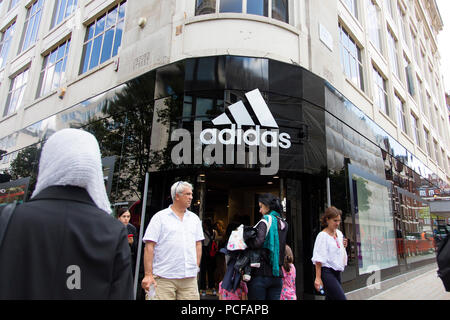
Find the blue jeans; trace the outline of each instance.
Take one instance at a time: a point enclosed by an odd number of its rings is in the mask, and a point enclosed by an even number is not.
[[[324,287],[325,295],[327,300],[346,300],[345,294],[341,284],[341,272],[325,267],[321,267],[321,276]]]
[[[271,277],[261,276],[254,276],[248,284],[248,300],[280,300],[280,298],[282,287],[282,278]]]

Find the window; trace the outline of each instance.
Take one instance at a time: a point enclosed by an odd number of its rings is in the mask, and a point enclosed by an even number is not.
[[[393,17],[393,13],[391,4],[392,0],[384,0],[384,7],[387,14],[391,17]]]
[[[418,127],[418,119],[415,115],[411,113],[411,125],[413,136],[415,143],[419,146],[421,146],[419,138]]]
[[[44,0],[36,0],[32,5],[27,12],[26,21],[24,27],[24,33],[21,40],[20,48],[19,52],[22,52],[30,47],[37,40],[39,27],[41,18]]]
[[[77,0],[58,0],[54,8],[54,10],[51,28],[55,27],[57,25],[62,22],[65,18],[69,16],[75,11],[77,4]]]
[[[362,90],[364,90],[363,75],[363,70],[361,53],[360,49],[355,42],[347,32],[341,25],[340,28],[340,36],[341,58],[341,62],[345,75],[357,86]]]
[[[0,68],[4,67],[5,64],[7,60],[9,49],[13,35],[14,35],[15,23],[13,23],[1,34],[0,41]]]
[[[195,13],[196,15],[211,14],[216,12],[216,5],[218,5],[218,12],[223,13],[243,13],[258,15],[273,18],[288,23],[289,19],[288,0],[212,0],[196,0],[196,8]],[[245,7],[247,11],[244,11]]]
[[[358,9],[357,4],[357,0],[343,0],[343,1],[349,10],[353,15],[354,17],[358,18],[358,14],[357,11]]]
[[[61,83],[65,80],[65,73],[67,61],[67,58],[70,46],[70,39],[69,39],[58,47],[45,56],[44,59],[41,73],[40,75],[37,96],[38,97],[42,96],[50,92],[55,89],[59,88]]]
[[[434,148],[435,154],[435,159],[437,163],[441,166],[442,166],[442,165],[439,154],[439,149],[440,151],[438,144],[438,142],[437,141],[433,139]]]
[[[397,121],[398,125],[403,132],[407,133],[406,126],[406,119],[405,115],[404,104],[402,100],[395,94],[394,99],[394,103],[396,108],[397,114]]]
[[[386,114],[389,115],[388,99],[387,90],[387,86],[386,81],[384,78],[376,68],[373,68],[373,74],[375,86],[374,91],[374,97],[375,103],[380,109],[382,111]]]
[[[402,35],[404,41],[407,46],[409,47],[409,45],[407,35],[407,23],[404,21],[407,21],[406,15],[403,11],[400,6],[400,4],[398,4],[397,8],[398,8],[399,30],[399,31]]]
[[[7,99],[6,105],[3,116],[6,116],[11,114],[18,110],[22,102],[27,82],[28,79],[29,69],[26,70],[19,74],[11,80],[11,83]]]
[[[374,46],[378,49],[380,53],[382,53],[381,32],[379,16],[379,8],[371,1],[373,0],[365,0],[367,1],[368,13],[368,22],[367,20],[368,26],[370,39]]]
[[[11,9],[12,9],[18,4],[20,0],[11,0],[10,5],[8,9],[9,12]]]
[[[445,165],[446,159],[446,155],[444,149],[441,148],[441,157],[442,161],[441,163],[441,167],[445,169],[446,167],[446,163]]]
[[[388,30],[388,50],[391,67],[395,75],[399,78],[399,67],[397,57],[397,42],[391,30]]]
[[[87,27],[87,31],[83,48],[82,61],[80,68],[80,74],[84,73],[100,64],[117,55],[121,43],[124,24],[126,2],[122,2],[121,4],[115,7],[97,19]]]
[[[199,15],[215,13],[216,11],[216,0],[196,0],[196,6],[195,15]]]
[[[406,56],[403,56],[403,61],[405,73],[405,78],[407,86],[408,91],[411,96],[414,96],[415,91],[413,78],[411,65],[409,60],[408,60]]]
[[[430,135],[428,130],[424,128],[424,137],[427,150],[429,156],[431,157],[431,144]]]

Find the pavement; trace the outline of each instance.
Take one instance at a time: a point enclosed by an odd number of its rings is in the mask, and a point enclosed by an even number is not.
[[[369,298],[368,300],[450,300],[450,292],[446,292],[441,280],[437,275],[437,264],[435,267],[422,273],[411,279]]]

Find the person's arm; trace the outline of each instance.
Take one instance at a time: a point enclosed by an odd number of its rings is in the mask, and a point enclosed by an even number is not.
[[[149,291],[150,285],[152,284],[156,287],[157,285],[155,280],[153,276],[153,268],[154,248],[156,244],[156,243],[152,241],[147,241],[144,250],[144,265],[145,275],[143,279],[141,284],[142,288],[146,291]]]
[[[255,227],[257,231],[256,237],[247,241],[247,245],[252,249],[258,249],[262,247],[264,243],[266,235],[267,230],[267,226],[265,222],[262,222],[258,223],[256,227]]]
[[[197,241],[196,244],[197,261],[197,266],[200,267],[202,252],[202,241]]]
[[[316,262],[315,267],[315,269],[316,275],[314,283],[315,288],[318,292],[320,291],[320,287],[323,287],[323,283],[321,277],[321,270],[322,264],[321,262]]]
[[[113,275],[113,281],[111,285],[108,299],[113,300],[131,300],[134,298],[133,291],[133,283],[131,265],[130,250],[127,239],[127,233],[126,228],[122,228],[121,232],[119,236],[117,247],[114,260]]]

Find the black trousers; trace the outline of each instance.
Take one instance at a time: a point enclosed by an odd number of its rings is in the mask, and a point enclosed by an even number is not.
[[[341,272],[325,267],[321,267],[321,278],[324,286],[325,296],[326,300],[347,300],[343,289],[341,283]]]

